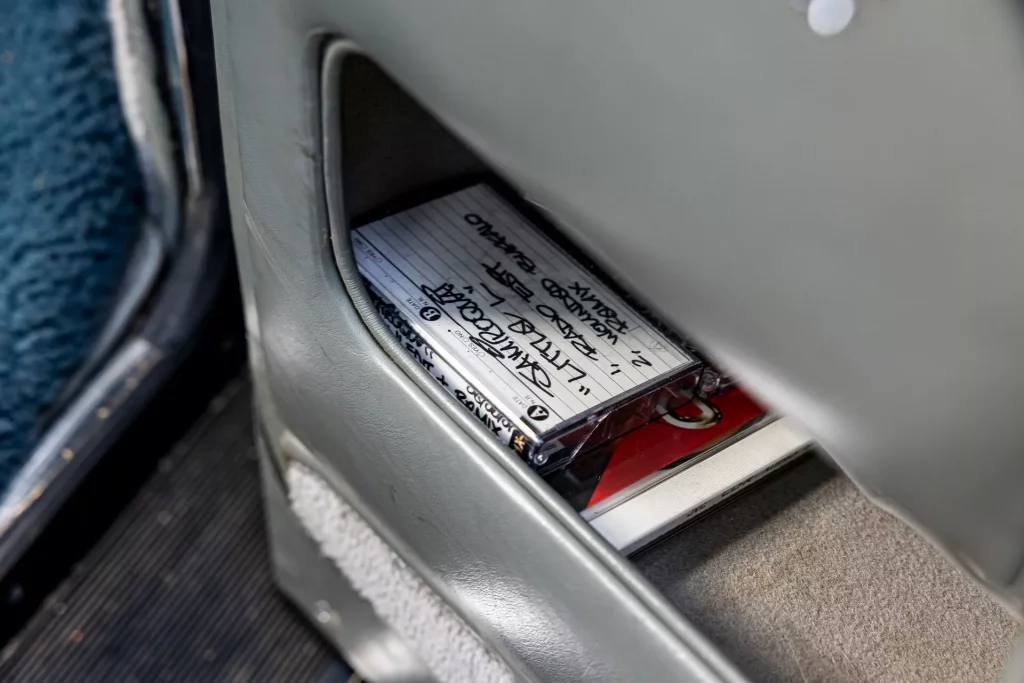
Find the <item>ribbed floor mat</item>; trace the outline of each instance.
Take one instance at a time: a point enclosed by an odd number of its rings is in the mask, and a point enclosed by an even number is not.
[[[260,488],[252,437],[248,384],[231,388],[215,400],[199,425],[161,461],[159,468],[112,527],[0,657],[0,680],[42,682],[186,681],[197,682],[321,681],[326,671],[338,672],[329,649],[274,588],[269,571]]]

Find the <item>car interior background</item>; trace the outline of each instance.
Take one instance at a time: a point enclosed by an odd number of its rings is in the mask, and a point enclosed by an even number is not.
[[[0,371],[0,679],[16,681],[734,681],[1024,681],[1022,483],[1014,402],[1019,315],[1015,181],[1023,171],[1018,10],[990,1],[967,13],[957,2],[815,0],[802,7],[718,3],[713,7],[524,2],[351,0],[11,0],[0,14]]]

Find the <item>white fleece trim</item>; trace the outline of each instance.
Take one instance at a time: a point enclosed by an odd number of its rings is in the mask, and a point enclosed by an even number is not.
[[[306,529],[319,544],[322,554],[331,560],[351,583],[357,593],[370,603],[378,617],[402,637],[420,657],[440,683],[511,683],[516,679],[503,661],[490,652],[477,634],[412,571],[348,504],[344,502],[324,479],[302,464],[292,462],[287,469],[286,480],[292,509]]]

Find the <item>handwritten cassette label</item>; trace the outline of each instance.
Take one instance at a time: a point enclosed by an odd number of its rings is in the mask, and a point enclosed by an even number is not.
[[[622,399],[641,387],[696,365],[698,361],[668,338],[485,185],[476,185],[358,228],[353,233],[354,256],[362,274],[381,297],[391,303],[427,345],[480,393],[472,402],[478,411],[490,408],[515,422],[515,427],[527,433],[569,421],[596,408]]]

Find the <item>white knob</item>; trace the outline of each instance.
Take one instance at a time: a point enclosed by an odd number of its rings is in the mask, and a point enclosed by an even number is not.
[[[811,0],[807,12],[809,26],[817,35],[825,37],[836,35],[844,30],[852,20],[856,9],[855,0]]]

